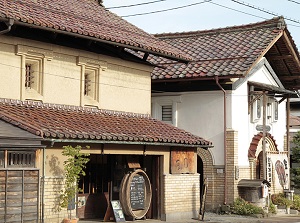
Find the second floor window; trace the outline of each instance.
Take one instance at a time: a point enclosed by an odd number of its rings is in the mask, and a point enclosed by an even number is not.
[[[94,100],[97,100],[97,95],[98,89],[97,87],[98,83],[98,79],[97,70],[91,69],[86,69],[84,75],[84,96],[87,96]]]

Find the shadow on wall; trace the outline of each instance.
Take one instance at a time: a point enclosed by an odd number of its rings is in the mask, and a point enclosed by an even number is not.
[[[57,195],[53,195],[52,198],[48,198],[53,200],[49,202],[53,202],[54,206],[52,207],[52,211],[55,212],[59,212],[59,208],[60,201],[59,196],[61,193],[62,188],[63,190],[63,176],[64,172],[62,168],[60,166],[61,164],[58,157],[52,154],[50,158],[48,157],[50,156],[46,156],[46,160],[48,160],[49,172],[53,175],[44,180],[48,181],[45,183],[46,188],[44,189],[52,191]],[[47,187],[52,187],[51,189]]]

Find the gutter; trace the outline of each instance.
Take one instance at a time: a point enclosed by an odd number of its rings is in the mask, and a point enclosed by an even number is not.
[[[42,141],[54,143],[78,143],[97,144],[115,144],[134,145],[147,145],[152,146],[150,145],[168,146],[172,146],[189,147],[193,147],[206,149],[211,148],[214,146],[212,145],[191,145],[185,144],[171,143],[167,143],[149,142],[150,143],[140,142],[122,141],[114,141],[96,140],[88,140],[82,139],[84,140],[70,139],[43,139]]]
[[[223,88],[219,83],[219,78],[217,75],[215,78],[216,83],[221,90],[223,91],[223,95],[224,107],[223,113],[224,119],[223,117],[224,123],[223,122],[224,131],[223,129],[224,134],[223,138],[224,138],[224,172],[224,204],[227,204],[227,179],[226,175],[227,169],[227,155],[226,138],[226,131],[227,127],[226,122],[227,124],[226,115],[226,92]]]
[[[187,63],[191,61],[187,59],[181,59],[175,56],[170,55],[145,49],[141,47],[131,46],[133,45],[128,45],[116,42],[105,40],[90,36],[83,35],[75,33],[65,31],[57,29],[50,28],[22,22],[18,21],[15,21],[14,24],[42,30],[48,31],[61,34],[73,36],[77,38],[81,38],[103,43],[117,46],[135,50],[153,54],[159,56],[160,56],[173,60],[185,63]]]
[[[11,31],[11,28],[14,23],[14,19],[10,18],[6,21],[5,22],[5,23],[7,27],[7,28],[1,31],[0,30],[0,35],[3,34],[7,33]]]

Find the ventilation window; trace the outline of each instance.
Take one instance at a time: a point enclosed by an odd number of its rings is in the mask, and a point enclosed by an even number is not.
[[[166,105],[162,106],[162,121],[171,122],[172,122],[173,115],[172,114],[172,105]]]
[[[0,168],[4,168],[4,151],[0,151]]]
[[[40,66],[41,64],[39,60],[31,59],[27,59],[25,65],[25,89],[28,90],[34,90],[38,93],[41,93],[41,81],[42,79],[40,73],[41,75],[41,68]]]
[[[7,158],[7,166],[10,167],[35,167],[35,152],[31,151],[32,152],[14,151],[8,151]]]

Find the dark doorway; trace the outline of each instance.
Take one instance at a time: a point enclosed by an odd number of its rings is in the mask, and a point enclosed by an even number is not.
[[[200,156],[197,156],[197,173],[201,174],[200,175],[200,203],[202,203],[203,195],[203,185],[204,181],[203,172],[203,162]]]
[[[263,179],[263,152],[260,152],[256,162],[256,179]]]
[[[119,195],[121,182],[125,174],[133,170],[135,170],[128,165],[133,163],[137,165],[137,169],[143,169],[151,181],[152,195],[152,200],[150,208],[146,215],[146,218],[151,219],[159,219],[160,202],[159,197],[160,192],[159,188],[160,182],[160,173],[159,156],[155,156],[149,155],[145,156],[139,155],[111,155],[91,154],[89,163],[87,164],[86,175],[82,177],[79,183],[80,188],[82,188],[82,192],[78,196],[79,203],[77,213],[78,211],[78,217],[82,219],[104,219],[105,214],[110,201],[113,200],[119,200]]]

